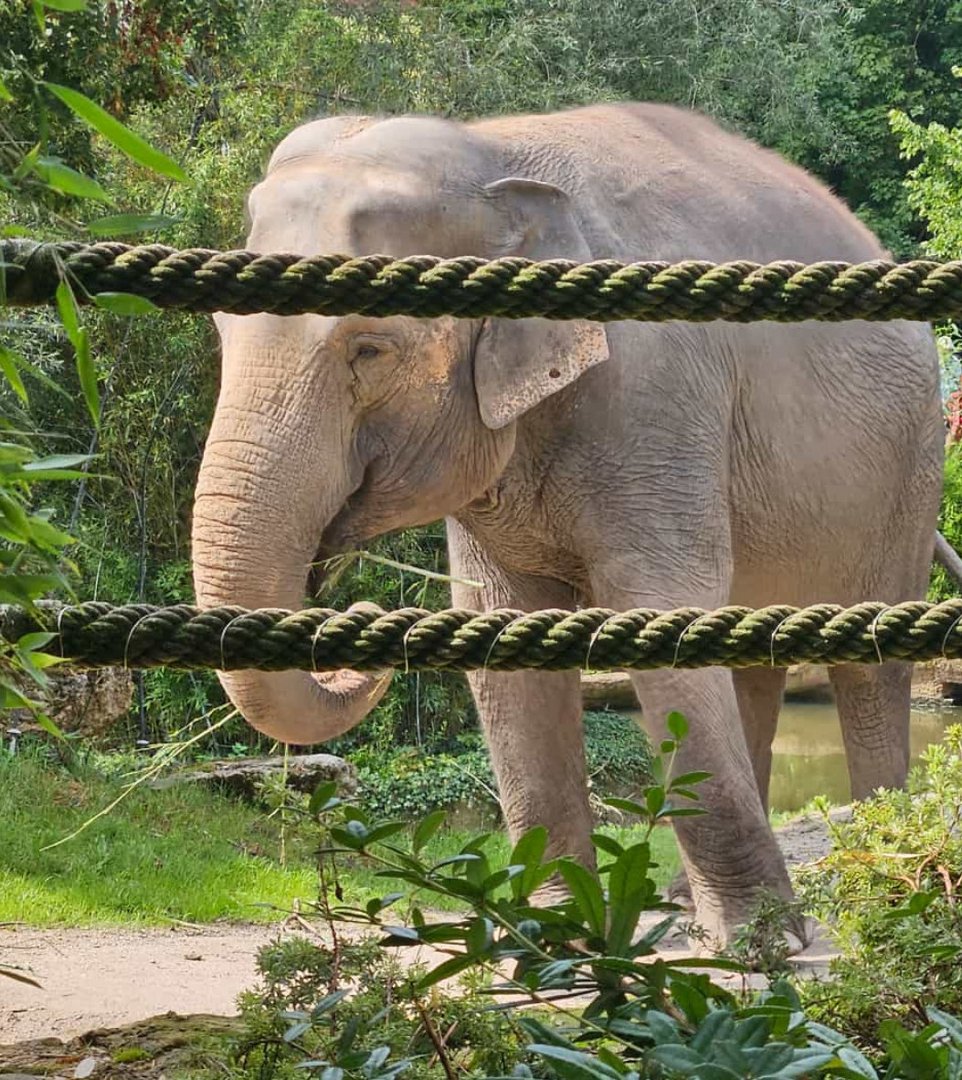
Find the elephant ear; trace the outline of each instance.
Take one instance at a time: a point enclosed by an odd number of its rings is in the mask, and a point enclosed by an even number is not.
[[[474,378],[481,419],[491,429],[502,428],[609,356],[607,336],[602,325],[584,320],[511,319],[493,318],[484,322],[475,351]],[[512,176],[487,185],[484,191],[487,212],[486,247],[497,256],[518,255],[533,259],[563,258],[586,262],[592,256],[576,221],[568,195],[555,185]]]

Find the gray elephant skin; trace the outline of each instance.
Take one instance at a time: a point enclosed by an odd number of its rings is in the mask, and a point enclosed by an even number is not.
[[[936,352],[929,327],[909,323],[667,324],[297,316],[216,316],[223,349],[222,386],[199,477],[193,523],[194,574],[198,603],[299,608],[312,564],[385,533],[446,518],[452,575],[470,583],[453,585],[453,604],[475,608],[663,607],[904,601],[924,596],[933,552],[943,446]],[[885,256],[878,243],[841,202],[805,172],[697,114],[665,106],[620,104],[467,123],[430,118],[337,117],[304,124],[281,142],[249,201],[251,250],[322,253],[596,259],[861,261]],[[789,897],[791,887],[766,816],[772,743],[785,680],[784,670],[658,670],[633,676],[647,723],[657,739],[669,710],[684,712],[692,729],[676,768],[711,772],[700,793],[708,815],[677,820],[676,829],[698,923],[720,944],[748,917],[761,887]],[[552,851],[592,862],[578,672],[470,675],[511,835],[546,824]],[[253,726],[282,741],[312,745],[360,722],[385,690],[386,675],[243,672],[221,675],[228,694]],[[837,667],[832,672],[855,797],[904,782],[908,760],[910,667],[891,664]]]

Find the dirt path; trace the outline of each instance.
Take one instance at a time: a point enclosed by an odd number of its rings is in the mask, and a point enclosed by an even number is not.
[[[0,1072],[3,1068],[3,1044],[50,1036],[66,1039],[98,1027],[126,1024],[172,1010],[181,1013],[235,1014],[237,994],[255,984],[255,953],[263,945],[290,931],[283,926],[222,924],[196,928],[38,930],[24,927],[0,927],[0,961],[23,968],[43,986],[41,990],[0,976]],[[800,819],[779,830],[779,840],[789,865],[812,861],[829,851],[825,826],[819,819]],[[803,970],[823,971],[830,953],[824,939],[819,939],[797,959]],[[667,944],[666,951],[678,956],[688,950],[680,936]],[[413,961],[431,962],[431,955],[404,952]]]

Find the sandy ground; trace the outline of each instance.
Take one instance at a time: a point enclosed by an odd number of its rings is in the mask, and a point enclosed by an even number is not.
[[[41,990],[0,976],[0,1073],[4,1069],[3,1044],[48,1037],[67,1039],[98,1027],[122,1025],[169,1011],[233,1015],[238,994],[255,983],[255,956],[258,948],[282,934],[305,932],[297,927],[222,924],[195,928],[179,926],[168,929],[73,929],[41,930],[16,926],[0,926],[0,962],[23,969],[43,986]],[[779,830],[779,840],[789,865],[813,861],[829,851],[825,825],[819,819],[800,819]],[[823,973],[831,953],[825,939],[820,937],[796,959],[802,971]],[[667,942],[665,951],[678,957],[688,951],[683,937]],[[430,962],[432,958],[425,950],[404,950],[412,962]]]

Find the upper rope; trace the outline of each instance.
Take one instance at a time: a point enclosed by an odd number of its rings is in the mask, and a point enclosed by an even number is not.
[[[330,255],[259,254],[247,251],[178,250],[156,244],[134,247],[117,243],[41,243],[20,239],[0,240],[0,302],[24,307],[51,302],[61,281],[69,281],[79,301],[88,303],[99,293],[127,293],[145,297],[159,307],[205,312],[343,315],[347,314],[478,317],[664,321],[694,321],[909,320],[934,321],[962,318],[962,263],[920,260],[899,264],[878,260],[859,264],[775,262],[764,265],[743,261],[718,264],[701,261],[620,263],[609,259],[582,264],[560,259],[538,262],[512,257],[498,259],[370,256],[358,258]]]

